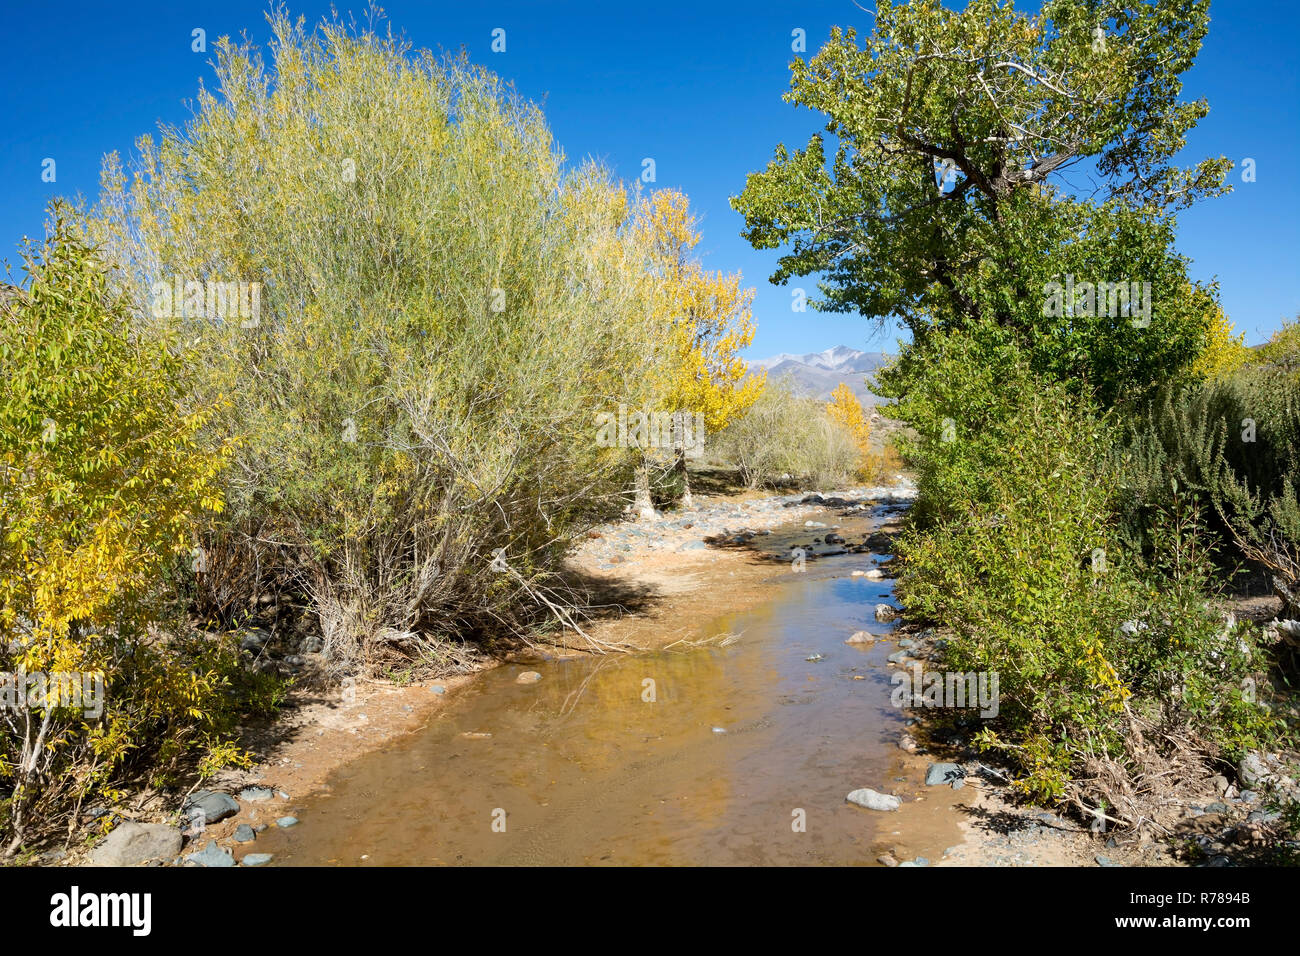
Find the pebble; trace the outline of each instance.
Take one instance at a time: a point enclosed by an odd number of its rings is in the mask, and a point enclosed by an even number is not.
[[[297,825],[299,821],[296,817],[290,816],[287,816],[276,819],[276,825],[282,828],[288,828]]]

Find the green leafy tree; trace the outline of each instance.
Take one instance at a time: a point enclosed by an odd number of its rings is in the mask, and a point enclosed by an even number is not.
[[[1012,3],[976,0],[958,13],[933,2],[879,3],[874,30],[860,47],[854,31],[837,29],[815,58],[794,60],[787,101],[825,114],[827,136],[814,135],[805,149],[779,147],[767,169],[753,174],[733,205],[747,220],[743,235],[757,248],[788,247],[772,279],[783,284],[796,276],[821,275],[819,309],[901,319],[921,353],[932,331],[986,327],[985,338],[1024,346],[1035,371],[1091,384],[1107,403],[1131,382],[1145,383],[1188,364],[1204,345],[1215,292],[1188,282],[1185,261],[1171,251],[1174,213],[1200,198],[1222,193],[1229,161],[1218,157],[1183,170],[1171,161],[1208,105],[1180,100],[1182,73],[1191,65],[1206,31],[1208,2],[1185,0],[1127,3],[1048,0],[1038,15],[1017,13]],[[1149,309],[1079,299],[1054,309],[1047,289],[1052,281],[1150,283]],[[903,370],[883,379],[888,394],[901,394],[910,379]],[[1086,198],[1072,190],[1070,172],[1097,186]]]

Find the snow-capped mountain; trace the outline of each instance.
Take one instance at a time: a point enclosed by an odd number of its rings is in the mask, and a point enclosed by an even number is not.
[[[868,388],[866,378],[893,358],[885,353],[863,351],[840,345],[821,352],[798,355],[783,353],[769,358],[749,360],[748,365],[754,369],[766,369],[769,380],[791,379],[796,391],[820,399],[828,399],[835,386],[842,382],[847,383],[865,406],[876,405],[880,400]]]

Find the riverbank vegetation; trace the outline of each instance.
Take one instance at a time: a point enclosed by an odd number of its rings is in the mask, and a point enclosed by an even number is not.
[[[821,309],[898,317],[911,334],[897,361],[878,376],[878,389],[909,429],[902,445],[921,492],[900,547],[899,593],[913,618],[951,629],[946,658],[954,669],[999,672],[1002,710],[979,730],[977,742],[1006,759],[1023,794],[1043,802],[1070,805],[1086,820],[1128,828],[1149,827],[1171,785],[1222,771],[1245,789],[1259,782],[1236,768],[1253,751],[1293,744],[1296,721],[1296,593],[1300,427],[1293,326],[1260,351],[1246,349],[1219,307],[1216,286],[1191,279],[1172,242],[1179,210],[1227,191],[1231,162],[1216,156],[1180,166],[1174,159],[1209,104],[1181,99],[1182,80],[1208,29],[1207,4],[1188,0],[1101,4],[1049,0],[1038,14],[1018,13],[1011,4],[974,0],[961,12],[928,2],[880,4],[870,36],[839,30],[816,56],[794,61],[788,101],[824,114],[827,130],[796,151],[783,146],[734,201],[755,248],[784,248],[774,280],[821,274]],[[1271,623],[1232,614],[1229,597],[1272,591]],[[1294,810],[1294,786],[1281,775],[1268,798]],[[1082,196],[1063,173],[1085,169],[1099,188]]]
[[[649,430],[643,412],[716,431],[744,412],[761,389],[736,354],[752,340],[751,294],[737,276],[708,272],[695,257],[696,219],[684,194],[627,187],[596,162],[567,163],[536,107],[468,60],[413,51],[399,38],[327,23],[314,30],[275,13],[269,50],[223,39],[215,47],[216,86],[199,90],[190,122],[141,139],[133,158],[107,157],[99,201],[87,209],[56,208],[47,244],[28,255],[25,281],[4,294],[0,354],[8,388],[1,416],[0,631],[3,670],[103,672],[102,714],[90,715],[51,698],[6,711],[0,737],[4,798],[0,828],[9,851],[79,821],[78,809],[246,758],[233,743],[236,723],[276,708],[291,680],[465,672],[496,647],[521,638],[610,650],[581,627],[583,599],[557,571],[573,536],[654,493],[661,504],[690,495],[682,461],[699,435],[680,427]],[[631,430],[600,430],[600,417],[636,414]]]

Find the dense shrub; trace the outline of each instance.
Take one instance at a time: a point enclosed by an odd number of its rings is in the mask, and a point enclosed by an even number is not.
[[[849,482],[855,477],[859,453],[853,432],[840,421],[829,416],[825,403],[795,395],[791,382],[767,381],[753,403],[741,416],[733,421],[718,439],[718,455],[736,466],[744,482],[752,488],[777,484],[787,475],[787,480],[813,487],[831,487]]]
[[[228,491],[230,517],[211,541],[209,609],[227,626],[250,606],[259,583],[245,572],[255,566],[268,590],[294,586],[306,593],[336,670],[383,668],[398,659],[445,669],[465,665],[464,640],[528,625],[556,604],[546,595],[573,528],[620,505],[629,465],[624,449],[598,447],[595,415],[619,404],[654,407],[645,369],[656,364],[661,341],[651,334],[643,255],[629,240],[626,193],[593,166],[566,173],[540,113],[491,75],[457,60],[412,57],[400,41],[327,25],[313,33],[277,18],[271,68],[254,49],[222,42],[217,51],[218,92],[201,92],[191,123],[142,142],[133,180],[109,162],[100,223],[140,314],[155,327],[197,343],[201,396],[225,395],[229,404],[213,418],[218,433],[241,438]],[[210,307],[158,317],[159,284],[181,279],[261,282],[259,316],[232,317]]]
[[[1213,573],[1194,511],[1177,497],[1153,517],[1153,560],[1126,550],[1117,531],[1115,500],[1119,477],[1111,466],[1115,439],[1110,419],[1057,385],[1044,382],[1010,351],[995,369],[969,362],[971,345],[954,339],[918,387],[899,406],[918,436],[911,446],[924,505],[898,548],[904,563],[897,590],[911,612],[953,628],[948,657],[953,669],[999,673],[1001,710],[979,739],[1006,751],[1023,771],[1017,785],[1040,799],[1069,800],[1089,810],[1105,805],[1114,818],[1131,823],[1141,815],[1135,782],[1178,750],[1169,741],[1191,733],[1207,754],[1253,744],[1271,723],[1266,712],[1246,699],[1253,652],[1249,634],[1226,626],[1208,603]]]
[[[1285,604],[1284,617],[1300,616],[1300,454],[1300,383],[1278,368],[1249,366],[1207,381],[1166,390],[1131,420],[1116,464],[1123,477],[1119,503],[1124,531],[1131,545],[1147,553],[1151,548],[1151,522],[1154,515],[1169,508],[1174,494],[1187,495],[1200,511],[1199,518],[1220,540],[1226,559],[1245,557],[1271,574],[1274,588]]]
[[[9,850],[61,822],[89,797],[111,798],[126,781],[165,782],[182,767],[208,771],[242,756],[230,743],[235,721],[248,709],[267,709],[277,698],[273,678],[245,676],[233,643],[194,635],[172,612],[174,597],[163,584],[168,563],[181,554],[188,569],[201,514],[221,510],[220,476],[230,449],[206,446],[201,436],[208,412],[195,409],[186,398],[189,369],[181,352],[133,335],[125,306],[110,291],[105,274],[63,209],[56,207],[51,235],[43,246],[25,251],[29,283],[0,300],[0,376],[6,384],[0,406],[0,671],[17,676],[0,709],[0,772],[5,794],[0,829],[10,837]]]

